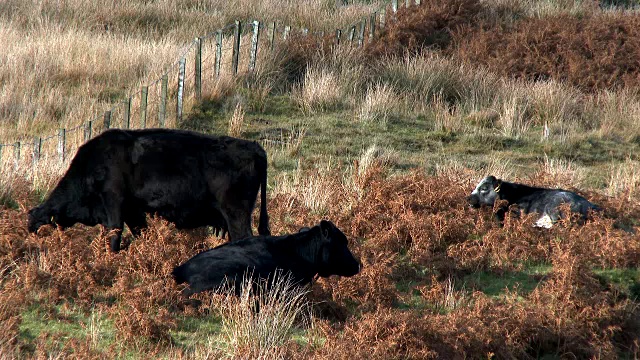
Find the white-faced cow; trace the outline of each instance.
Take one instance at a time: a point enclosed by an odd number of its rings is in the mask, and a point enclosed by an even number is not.
[[[156,214],[176,224],[177,228],[192,228],[209,225],[219,230],[228,231],[230,240],[236,240],[251,236],[251,216],[259,189],[261,188],[261,205],[258,232],[263,235],[269,235],[266,201],[267,159],[264,149],[255,142],[224,136],[211,136],[189,131],[160,129],[130,130],[109,130],[90,140],[79,148],[67,171],[43,204],[29,210],[28,231],[35,232],[44,224],[55,224],[64,228],[79,223],[91,226],[99,224],[118,231],[109,239],[112,251],[117,252],[120,248],[121,233],[125,222],[136,236],[146,224],[146,213]]]
[[[254,280],[268,279],[278,270],[290,276],[295,284],[302,285],[310,283],[316,275],[323,277],[334,275],[350,277],[359,273],[361,266],[348,249],[347,238],[332,222],[323,220],[320,224],[309,229],[304,229],[297,233],[283,236],[258,236],[224,244],[194,256],[183,264],[174,268],[173,275],[178,284],[187,282],[190,286],[183,292],[188,295],[210,289],[217,290],[226,285],[234,286],[236,293],[240,294],[241,284],[246,273]]]
[[[598,211],[600,208],[574,192],[560,189],[550,189],[534,187],[521,184],[507,182],[497,179],[493,176],[488,176],[479,183],[468,198],[470,206],[477,208],[483,205],[493,206],[496,200],[506,200],[507,204],[496,211],[497,218],[502,221],[510,205],[514,204],[526,214],[531,213],[538,213],[542,217],[534,224],[539,227],[550,228],[562,215],[559,206],[568,203],[572,212],[581,214],[583,221],[587,218],[590,211]]]

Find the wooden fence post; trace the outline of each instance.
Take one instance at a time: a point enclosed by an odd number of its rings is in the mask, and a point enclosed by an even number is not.
[[[374,37],[375,37],[376,25],[377,13],[375,12],[371,15],[370,19],[369,24],[370,22],[369,35],[369,42],[373,41]]]
[[[398,10],[398,0],[392,0],[392,9],[395,14]]]
[[[341,45],[340,44],[341,39],[342,31],[341,29],[337,29],[336,32],[336,42],[335,40],[336,46],[337,46]]]
[[[65,155],[66,141],[66,130],[65,128],[61,128],[58,132],[58,142],[57,151],[61,162],[64,162],[66,154]]]
[[[14,145],[14,163],[16,168],[18,168],[20,160],[21,154],[20,155],[21,149],[21,144],[20,142],[16,142]]]
[[[290,32],[291,28],[290,26],[285,26],[284,29],[283,36],[283,40],[287,40]]]
[[[351,27],[349,31],[349,40],[352,44],[355,36],[356,25],[352,26]]]
[[[194,71],[195,81],[195,94],[196,100],[200,101],[202,97],[202,38],[198,37],[195,40],[196,44],[195,63]]]
[[[159,127],[165,127],[166,113],[167,89],[168,91],[168,74],[163,74],[161,82],[161,92],[158,113],[158,119]]]
[[[240,21],[235,21],[234,38],[233,42],[232,63],[232,73],[234,76],[237,75],[238,70],[239,58],[240,45],[242,25]]]
[[[103,131],[109,129],[111,125],[111,111],[109,110],[107,111],[105,111],[103,119],[103,127],[104,127]]]
[[[218,78],[220,77],[220,73],[222,56],[222,49],[223,35],[222,30],[218,30],[216,33],[216,46],[215,67],[215,77]]]
[[[140,106],[141,118],[141,128],[144,129],[146,128],[147,113],[148,95],[148,86],[143,86],[141,89],[141,102]]]
[[[184,91],[185,69],[185,60],[184,58],[179,61],[178,87],[177,91],[176,116],[176,125],[180,123],[182,119],[183,103]]]
[[[84,141],[85,143],[92,138],[92,121],[88,121],[85,126],[84,133]]]
[[[269,39],[270,49],[270,51],[273,51],[275,47],[275,41],[276,27],[276,23],[275,21],[271,23],[270,23],[268,27],[268,33],[267,35]]]
[[[364,37],[366,25],[366,19],[363,19],[361,22],[359,31],[358,36],[358,47],[360,47],[363,45],[364,41]]]
[[[3,153],[2,152],[4,145],[0,144],[0,166],[2,166],[3,162],[3,156],[2,158]]]
[[[379,26],[380,30],[383,30],[385,26],[386,18],[386,8],[384,8],[380,11],[379,20]]]
[[[38,163],[41,156],[42,142],[42,138],[40,137],[35,137],[34,139],[33,158],[33,162],[34,172],[36,168]]]
[[[132,98],[128,96],[128,99],[124,101],[124,111],[123,128],[125,129],[129,129],[130,127],[131,107]]]
[[[410,7],[411,3],[411,1],[409,0],[405,0],[405,8],[406,8]]]
[[[254,72],[255,70],[257,58],[258,46],[260,30],[260,21],[253,21],[253,33],[251,41],[250,55],[249,64],[248,68],[249,72]]]
[[[421,6],[421,0],[415,0],[415,4],[419,6],[420,4]]]

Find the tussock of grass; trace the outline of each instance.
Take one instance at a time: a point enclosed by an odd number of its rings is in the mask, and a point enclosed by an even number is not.
[[[294,94],[294,98],[306,113],[311,113],[334,110],[339,107],[343,100],[340,88],[338,75],[329,70],[320,68],[308,68],[305,75],[303,84],[300,87]]]
[[[376,84],[368,88],[363,102],[361,104],[356,114],[356,120],[365,123],[371,123],[378,124],[385,126],[391,116],[396,105],[397,100],[394,92],[390,85],[382,84]]]
[[[222,319],[221,336],[222,347],[230,358],[241,358],[279,359],[283,357],[287,350],[286,346],[290,339],[295,325],[300,321],[307,322],[312,321],[310,305],[306,297],[308,290],[295,285],[287,274],[278,273],[271,279],[258,280],[257,285],[247,273],[242,283],[240,294],[237,298],[234,289],[227,289],[222,298],[218,310]]]

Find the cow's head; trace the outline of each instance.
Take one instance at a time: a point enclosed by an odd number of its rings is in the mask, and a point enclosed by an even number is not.
[[[32,233],[36,233],[41,226],[47,225],[53,223],[51,216],[46,208],[42,205],[31,209],[28,213],[28,231]]]
[[[322,277],[328,277],[332,275],[336,275],[349,277],[358,274],[361,268],[360,262],[356,259],[348,248],[348,242],[346,237],[331,221],[322,220],[319,226],[321,235],[320,244],[321,242],[319,259],[316,260],[319,266],[318,275]]]
[[[493,206],[496,200],[500,198],[499,194],[502,182],[501,180],[497,179],[493,176],[488,176],[480,181],[469,197],[467,198],[468,202],[471,207],[478,208],[483,205]]]

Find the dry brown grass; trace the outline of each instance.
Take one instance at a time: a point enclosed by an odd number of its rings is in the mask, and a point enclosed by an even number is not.
[[[638,302],[592,272],[594,268],[636,267],[640,259],[640,236],[619,230],[615,222],[630,224],[640,217],[634,161],[611,167],[606,195],[589,191],[585,195],[607,210],[582,226],[574,219],[565,219],[549,230],[532,228],[533,217],[507,217],[503,226],[495,222],[491,209],[470,210],[463,199],[485,171],[474,172],[455,162],[435,169],[436,176],[427,176],[417,169],[404,174],[392,174],[387,166],[398,160],[394,152],[372,147],[350,167],[299,163],[296,172],[279,176],[270,194],[269,211],[274,235],[293,232],[327,217],[346,233],[351,248],[364,264],[362,273],[349,279],[320,279],[311,289],[317,315],[329,320],[318,322],[325,343],[298,345],[286,339],[276,345],[276,355],[288,358],[537,358],[549,355],[588,358],[638,354]],[[149,227],[138,239],[125,238],[128,247],[116,255],[108,252],[107,233],[99,227],[89,228],[79,225],[65,231],[45,226],[37,236],[26,233],[26,210],[39,201],[34,189],[49,190],[58,175],[52,159],[44,161],[34,177],[30,175],[31,159],[26,156],[20,174],[3,167],[2,198],[11,198],[15,209],[0,208],[0,356],[63,358],[120,358],[132,350],[151,358],[216,358],[224,354],[212,343],[192,349],[176,346],[172,332],[180,328],[180,317],[207,317],[214,308],[210,293],[185,300],[169,275],[173,267],[202,250],[222,242],[200,230],[180,231],[160,219],[150,218]],[[367,114],[389,114],[383,100],[393,95],[403,98],[395,106],[408,107],[424,102],[417,110],[439,114],[440,131],[497,130],[510,137],[519,137],[531,127],[549,122],[552,134],[566,137],[587,129],[600,129],[605,137],[618,132],[627,138],[633,136],[636,101],[632,92],[589,95],[553,81],[535,83],[505,80],[491,73],[436,55],[384,61],[371,68],[360,63],[361,57],[349,50],[332,51],[329,40],[310,37],[280,47],[276,55],[284,70],[273,78],[304,87],[322,83],[304,79],[318,69],[333,75],[333,83],[307,99],[347,95],[348,103],[367,107]],[[376,56],[417,52],[424,45],[450,46],[453,32],[474,16],[479,4],[471,1],[431,2],[428,10],[401,11],[397,24],[391,22],[381,44],[372,43],[368,50]],[[96,335],[80,339],[44,332],[34,339],[20,337],[21,315],[33,305],[52,319],[65,319],[56,308],[72,305],[80,312],[96,311],[113,324],[118,347],[96,348]],[[496,274],[518,272],[531,263],[551,264],[552,269],[531,292],[513,290],[494,297],[462,287],[462,276],[478,271]],[[95,80],[120,90],[163,67],[161,63],[146,65],[152,55],[116,52],[113,65],[77,66]],[[525,179],[513,178],[512,162],[500,158],[486,165],[486,172],[535,185],[573,189],[583,180],[578,166],[547,157],[542,170]],[[102,18],[89,31],[73,28],[94,20],[64,6],[57,14],[43,2],[41,11],[54,19],[77,19],[58,29],[45,20],[33,38],[45,44],[45,34],[101,33],[105,30]],[[22,127],[7,131],[7,136],[46,127],[18,110],[24,104],[22,84],[3,81],[16,75],[0,72],[0,78],[11,92],[3,92],[0,108],[11,117],[25,116]],[[305,136],[304,125],[284,131],[278,139],[269,139],[268,152],[287,158],[299,152]],[[106,16],[114,35],[96,35],[102,46],[122,45],[119,33],[133,26],[119,18],[125,11],[142,11],[139,3],[105,14],[103,9],[82,10]],[[72,105],[90,91],[86,84],[66,89],[63,79],[75,79],[66,64],[63,78],[48,64],[38,76],[59,85],[60,92],[67,92]],[[207,90],[207,97],[220,100],[235,94],[236,82],[222,79]],[[145,13],[167,20],[178,3],[167,0],[154,3]],[[162,37],[149,37],[174,52],[182,26],[173,31],[165,27]],[[12,40],[34,24],[25,18],[0,28]],[[120,79],[106,76],[120,65],[119,60],[137,68]],[[323,12],[329,2],[313,2],[315,13],[300,9],[300,21]],[[53,41],[65,55],[79,61],[99,60],[69,51],[60,41]],[[68,41],[87,42],[85,50],[104,54],[86,40],[94,35],[70,36]],[[265,77],[261,97],[282,85]],[[274,4],[236,2],[242,12]],[[34,47],[11,63],[15,65],[39,55]],[[334,110],[336,106],[310,101],[313,111]],[[13,0],[0,5],[12,4],[20,14],[30,14],[30,9]],[[197,15],[190,2],[174,17]],[[264,16],[301,6],[291,1]],[[38,102],[58,104],[46,95],[33,94]],[[492,1],[514,10],[514,3]],[[144,30],[127,39],[132,45]],[[361,103],[370,91],[371,104]],[[196,309],[191,300],[200,300],[203,305]],[[44,112],[29,106],[29,114]],[[20,45],[11,45],[10,57]],[[65,343],[65,350],[50,344]],[[241,354],[256,353],[241,347]],[[407,30],[396,25],[413,24]],[[573,12],[569,3],[562,11]]]
[[[640,52],[639,30],[640,18],[636,15],[620,13],[590,15],[582,17],[565,16],[552,16],[541,19],[526,19],[516,22],[513,26],[493,27],[478,31],[474,30],[458,38],[455,53],[460,57],[472,63],[487,65],[493,71],[502,75],[538,80],[551,79],[568,83],[587,91],[637,86],[639,68],[635,62]]]
[[[170,65],[175,63],[187,45],[197,36],[203,36],[236,20],[258,19],[264,21],[278,21],[280,35],[285,24],[298,28],[303,26],[318,31],[346,26],[372,11],[378,4],[356,4],[336,10],[332,1],[320,0],[276,2],[258,2],[239,0],[231,2],[184,2],[165,0],[153,2],[137,1],[108,5],[77,0],[57,4],[28,1],[6,1],[0,4],[0,46],[4,49],[0,61],[4,65],[0,71],[0,117],[6,120],[0,128],[0,140],[4,142],[27,136],[46,135],[61,127],[71,127],[95,118],[113,105],[138,91],[141,85],[147,85],[158,79]],[[205,55],[205,88],[212,69],[212,39],[207,39],[204,45]],[[230,41],[227,37],[223,46],[225,70],[230,56]],[[155,102],[159,88],[154,86],[150,88],[150,106]],[[193,66],[187,66],[187,87],[191,86],[192,71]],[[176,67],[171,67],[170,85],[175,85]],[[269,61],[266,51],[261,51],[260,61]],[[248,56],[243,54],[241,67],[245,70]],[[133,110],[137,109],[139,99],[134,97]],[[188,54],[188,64],[192,65],[193,53]],[[248,36],[242,40],[247,45]]]
[[[619,351],[634,353],[639,329],[634,324],[638,316],[637,304],[591,273],[592,268],[621,268],[632,266],[640,261],[640,236],[615,228],[614,221],[636,218],[640,212],[636,196],[623,193],[611,198],[593,193],[587,195],[604,208],[611,218],[598,215],[582,227],[570,218],[547,230],[532,228],[533,217],[507,218],[502,227],[493,219],[491,210],[469,210],[464,199],[478,174],[471,172],[428,177],[418,171],[402,175],[388,175],[383,163],[373,162],[366,168],[300,170],[296,183],[273,192],[268,206],[274,234],[297,231],[301,227],[315,224],[322,218],[332,219],[349,237],[351,250],[363,261],[362,273],[351,278],[321,279],[311,288],[317,314],[334,321],[317,323],[325,342],[295,346],[285,339],[269,349],[284,357],[337,358],[364,356],[371,358],[435,358],[483,357],[491,353],[498,357],[534,358],[545,354],[572,353],[577,357],[608,356]],[[99,311],[114,324],[118,343],[148,354],[172,354],[177,358],[194,356],[196,350],[175,349],[171,332],[179,327],[179,316],[209,316],[217,304],[229,304],[231,300],[212,302],[208,293],[194,296],[203,303],[200,311],[181,295],[170,274],[172,268],[198,252],[222,242],[200,230],[179,231],[161,219],[149,218],[150,227],[134,240],[119,254],[109,253],[106,233],[99,227],[89,228],[78,225],[64,232],[49,226],[41,229],[38,236],[27,234],[25,210],[1,210],[0,215],[0,267],[3,273],[0,292],[0,316],[5,347],[26,354],[69,354],[48,346],[55,334],[29,341],[19,336],[20,314],[34,304],[55,318],[62,316],[54,307],[72,303],[81,311]],[[549,263],[554,267],[532,293],[511,293],[495,298],[460,287],[460,276],[473,271],[506,272],[519,270],[527,263]],[[65,340],[74,351],[91,356],[117,357],[123,349],[97,349],[91,335],[84,339]],[[526,182],[546,187],[556,183],[568,188],[571,177],[551,176],[542,172]],[[319,193],[307,189],[315,180],[322,180],[325,194],[331,188],[331,199],[341,199],[339,204],[323,204]],[[225,355],[214,345],[197,347],[197,354],[215,356]],[[422,307],[398,310],[399,303],[420,301]],[[397,285],[409,282],[409,293]],[[240,345],[240,353],[255,351]],[[27,206],[35,201],[27,196],[24,201]]]

